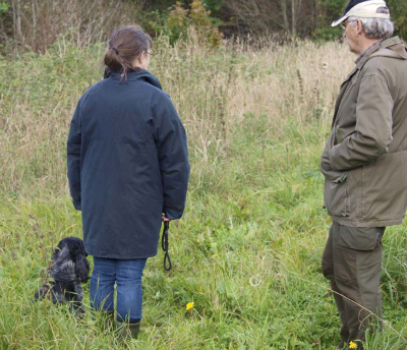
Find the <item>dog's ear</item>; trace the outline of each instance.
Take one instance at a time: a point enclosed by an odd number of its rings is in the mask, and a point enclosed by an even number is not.
[[[57,264],[65,260],[70,259],[70,254],[69,247],[65,244],[59,244],[57,248],[54,251],[51,258],[52,258],[52,261]]]
[[[56,261],[61,250],[58,246],[53,252],[51,258],[54,263]]]
[[[52,278],[56,281],[75,281],[75,263],[71,260],[68,247],[64,246],[61,250],[56,250],[53,255],[53,259],[54,263],[51,268],[50,274]]]
[[[89,275],[90,266],[88,261],[86,257],[86,255],[81,255],[77,257],[75,261],[75,271],[77,279],[78,281],[82,283],[87,282]]]

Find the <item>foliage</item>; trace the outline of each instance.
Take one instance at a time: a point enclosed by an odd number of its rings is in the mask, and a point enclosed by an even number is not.
[[[339,27],[331,27],[332,21],[340,17],[343,12],[348,1],[346,0],[318,0],[319,14],[314,32],[313,33],[313,37],[317,39],[328,40],[338,39],[343,35],[343,30]]]
[[[173,100],[187,130],[192,173],[185,216],[170,226],[170,252],[174,268],[170,274],[162,270],[163,253],[148,260],[144,280],[144,317],[139,340],[121,344],[116,333],[103,331],[98,322],[100,315],[91,312],[88,301],[89,291],[85,285],[85,317],[77,318],[64,307],[55,307],[48,301],[32,302],[34,291],[46,278],[46,270],[53,249],[61,237],[82,235],[80,214],[72,208],[66,181],[66,141],[70,119],[80,95],[104,74],[100,62],[103,52],[103,44],[79,48],[73,42],[59,41],[43,54],[26,53],[12,59],[0,58],[0,299],[0,348],[5,350],[24,349],[81,349],[85,350],[166,349],[331,349],[339,340],[340,323],[328,283],[320,273],[320,261],[330,221],[322,206],[323,179],[319,172],[319,160],[330,126],[334,103],[341,81],[353,66],[353,58],[346,47],[335,43],[316,44],[300,41],[288,46],[274,45],[258,50],[236,46],[220,46],[211,50],[198,46],[190,47],[177,41],[173,46],[162,36],[154,42],[155,53],[151,68]],[[406,225],[387,229],[384,238],[383,275],[384,331],[368,337],[366,349],[405,349],[407,317],[404,304],[406,296]]]
[[[185,0],[181,1],[171,0],[138,1],[130,0],[85,0],[2,0],[0,4],[0,53],[6,54],[27,51],[43,52],[52,46],[54,42],[62,38],[76,41],[79,46],[89,45],[96,42],[106,40],[114,28],[122,24],[138,23],[153,36],[165,35],[170,37],[172,43],[183,37],[189,37],[198,42],[208,42],[210,46],[218,46],[221,40],[221,32],[223,37],[239,37],[251,42],[256,42],[260,45],[264,42],[263,38],[284,42],[300,37],[321,40],[340,39],[341,29],[330,27],[330,23],[342,14],[348,0]],[[397,34],[407,40],[407,1],[388,0]]]
[[[129,4],[125,1],[103,0],[84,1],[80,0],[9,0],[3,3],[8,10],[0,14],[0,47],[3,42],[9,41],[12,45],[15,53],[25,51],[44,52],[58,40],[63,38],[75,42],[79,46],[85,46],[97,42],[107,40],[113,30],[122,23],[130,23],[139,19],[139,6],[135,3]]]
[[[318,0],[319,4],[323,8],[321,12],[323,12],[328,19],[333,20],[340,16],[341,13],[342,15],[346,5],[349,1],[347,0]]]
[[[8,11],[9,7],[9,4],[5,2],[0,2],[0,15]]]
[[[392,18],[395,24],[396,29],[396,33],[398,34],[406,40],[407,40],[407,16],[406,18],[407,10],[407,3],[406,1],[394,0],[387,0],[388,5],[391,11]]]
[[[170,31],[170,36],[172,43],[182,37],[184,38],[191,36],[200,44],[207,44],[211,47],[219,46],[221,42],[221,34],[210,18],[210,11],[206,10],[200,0],[193,0],[189,9],[184,9],[181,2],[177,1],[174,9],[170,11],[168,18],[168,24]]]
[[[328,41],[338,39],[343,35],[343,31],[341,27],[335,27],[333,28],[329,26],[324,26],[326,27],[320,27],[315,29],[313,33],[313,38],[317,39],[318,40]]]

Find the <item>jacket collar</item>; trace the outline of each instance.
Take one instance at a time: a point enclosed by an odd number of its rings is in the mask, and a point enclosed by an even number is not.
[[[405,46],[403,41],[397,36],[391,38],[378,41],[369,47],[365,52],[360,55],[356,61],[356,68],[362,67],[366,62],[368,60],[372,57],[381,56],[397,58],[402,59],[407,59],[407,54]]]
[[[381,56],[397,58],[402,59],[407,59],[407,53],[406,48],[403,41],[397,36],[391,38],[378,41],[369,47],[365,52],[360,55],[356,61],[356,65],[347,78],[343,81],[342,85],[346,83],[357,71],[361,69],[366,62],[372,57]]]
[[[369,56],[380,48],[381,42],[384,40],[379,40],[370,46],[357,58],[355,62],[358,67],[359,63],[359,62],[363,62],[367,59],[365,58],[369,57]]]
[[[143,80],[152,85],[160,89],[162,89],[161,85],[158,79],[152,74],[149,71],[137,68],[137,69],[128,72],[127,74],[127,81],[140,80],[138,79]],[[126,81],[126,79],[122,79],[122,72],[120,71],[113,71],[109,74],[112,79]]]

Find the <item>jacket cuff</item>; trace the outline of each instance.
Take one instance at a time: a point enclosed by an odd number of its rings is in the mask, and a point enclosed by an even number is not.
[[[171,220],[175,220],[181,218],[183,211],[174,210],[170,209],[164,209],[163,212],[167,218]]]
[[[81,203],[80,199],[78,200],[73,200],[73,205],[76,210],[81,210]]]

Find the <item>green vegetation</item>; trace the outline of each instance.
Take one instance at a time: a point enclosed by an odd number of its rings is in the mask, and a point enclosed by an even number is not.
[[[138,23],[154,37],[166,34],[172,42],[190,35],[200,42],[208,42],[213,46],[217,46],[221,40],[220,32],[224,38],[237,38],[258,44],[259,38],[269,38],[281,42],[290,42],[299,38],[310,38],[321,41],[339,39],[342,34],[341,28],[331,28],[332,21],[342,15],[349,0],[173,0],[137,1],[133,0],[2,0],[0,4],[0,54],[7,55],[11,53],[24,51],[45,52],[58,40],[66,39],[76,43],[80,47],[105,40],[115,28],[124,24]],[[396,34],[407,39],[407,2],[403,0],[387,0],[395,26]]]
[[[328,283],[320,273],[320,260],[331,221],[322,207],[322,176],[319,172],[319,158],[329,130],[334,102],[341,81],[354,63],[346,47],[333,43],[318,45],[308,42],[298,42],[290,46],[271,45],[261,50],[244,49],[238,46],[219,47],[212,50],[189,43],[170,45],[166,37],[155,40],[151,71],[158,77],[176,105],[188,133],[192,173],[185,218],[170,225],[170,253],[175,268],[168,274],[162,268],[163,252],[148,261],[144,279],[144,317],[140,339],[121,345],[114,333],[103,332],[98,325],[98,315],[92,317],[88,301],[88,285],[84,286],[86,314],[82,319],[75,318],[65,307],[53,307],[49,301],[32,302],[34,293],[46,276],[50,255],[58,240],[69,235],[82,236],[80,216],[72,207],[66,183],[65,144],[70,120],[77,101],[86,88],[101,78],[103,69],[100,63],[103,50],[101,44],[79,49],[69,42],[59,41],[42,55],[26,53],[12,59],[0,58],[0,309],[0,350],[41,349],[232,349],[333,349],[339,339],[339,320]],[[382,334],[368,336],[367,349],[403,349],[407,348],[406,323],[406,230],[404,225],[387,229],[384,237],[383,288],[385,327]],[[185,305],[194,301],[194,307],[187,311]]]

